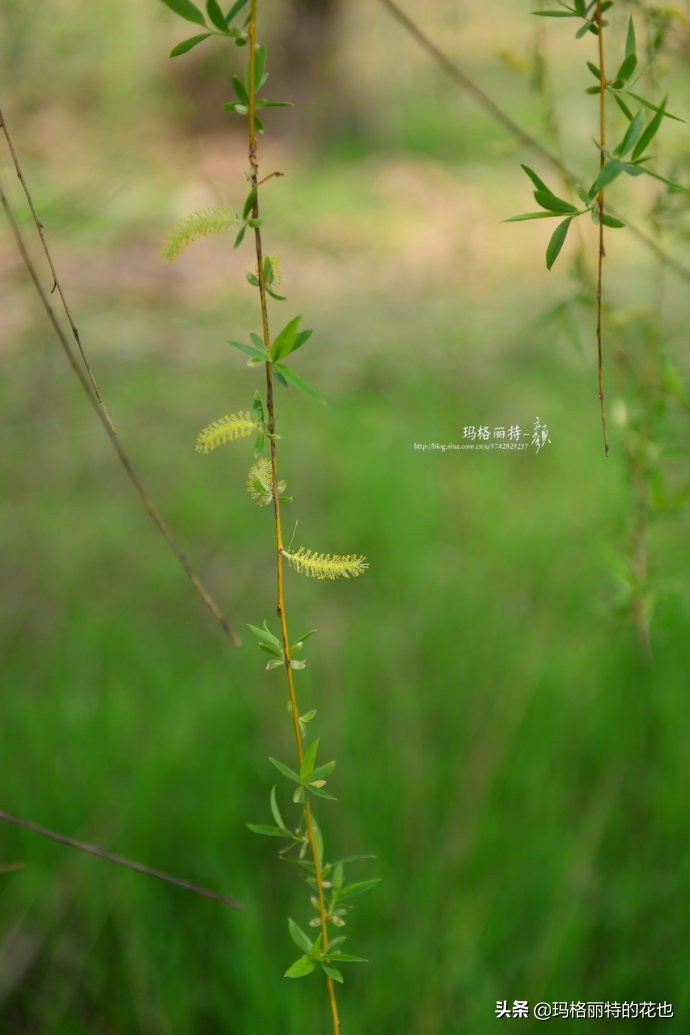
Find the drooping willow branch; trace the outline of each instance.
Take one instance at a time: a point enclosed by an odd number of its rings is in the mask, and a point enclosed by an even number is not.
[[[101,848],[66,836],[0,810],[0,820],[10,823],[50,840],[113,863],[133,871],[171,884],[197,895],[209,898],[236,909],[244,909],[243,904],[237,900],[227,897],[186,880],[115,854]]]
[[[4,116],[0,110],[0,123],[19,179],[28,203],[50,270],[53,282],[50,294],[57,292],[62,304],[83,365],[82,369],[43,286],[29,253],[5,192],[0,183],[0,202],[5,211],[21,258],[66,357],[104,428],[130,481],[149,515],[176,557],[199,595],[226,635],[235,646],[240,646],[240,641],[220,607],[192,566],[185,553],[157,508],[122,445],[87,356],[55,267],[42,224],[35,208],[32,196]]]
[[[603,341],[602,337],[603,287],[603,264],[605,256],[604,227],[604,206],[605,194],[603,185],[598,192],[599,215],[598,228],[598,259],[597,270],[596,315],[598,391],[605,454],[608,455],[609,451],[606,422],[606,413],[603,382]],[[599,135],[600,157],[599,161],[600,177],[606,163],[606,89],[604,33],[601,0],[596,0],[596,8],[595,23],[597,27],[599,62]]]
[[[436,44],[428,37],[415,21],[392,0],[380,0],[380,2],[396,20],[456,85],[472,96],[513,137],[540,155],[564,176],[570,187],[581,181],[581,177],[568,168],[561,159],[517,123],[483,90]],[[670,270],[683,279],[690,282],[690,268],[668,252],[650,235],[634,223],[624,218],[626,228]],[[623,219],[618,210],[608,206],[607,210],[610,215],[618,219]]]
[[[284,566],[285,548],[282,529],[277,450],[275,434],[276,420],[272,364],[268,360],[265,365],[266,381],[266,405],[268,421],[276,551],[276,610],[281,632],[282,647],[297,755],[300,770],[304,761],[304,751],[300,721],[300,714],[293,673],[291,647],[288,628],[284,584]],[[256,136],[256,50],[257,0],[251,0],[248,34],[249,38],[248,127],[248,154],[251,182],[254,193],[253,217],[255,221],[254,234],[263,341],[267,355],[271,354],[271,341],[269,328],[259,201],[259,165]],[[317,844],[310,798],[306,794],[303,805],[306,830],[313,867],[321,926],[322,948],[325,954],[329,946],[328,915],[323,885],[322,862]],[[327,990],[334,1035],[340,1035],[340,1022],[334,980],[326,973]]]

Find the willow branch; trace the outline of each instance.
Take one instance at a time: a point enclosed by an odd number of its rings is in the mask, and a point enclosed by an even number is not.
[[[296,750],[300,769],[304,756],[298,703],[292,667],[284,588],[284,546],[278,484],[278,463],[275,433],[275,409],[271,363],[267,361],[265,365],[266,381],[266,402],[270,448],[276,551],[277,602],[276,610],[280,625],[283,652]],[[252,216],[259,221],[259,162],[257,152],[255,119],[256,103],[256,85],[255,81],[257,0],[251,0],[249,28],[248,152],[251,183],[256,193]],[[305,823],[314,872],[321,925],[323,952],[328,949],[328,913],[324,894],[322,866],[316,841],[315,826],[308,794],[305,790],[304,811]],[[270,354],[271,344],[268,319],[266,287],[263,266],[263,247],[260,225],[255,225],[254,232],[263,339],[266,352]],[[334,981],[326,974],[327,989],[334,1035],[339,1035],[340,1023]]]
[[[243,904],[237,900],[227,897],[183,879],[109,852],[99,847],[82,842],[39,826],[21,818],[16,817],[0,810],[0,819],[32,832],[43,837],[134,871],[174,885],[192,893],[214,900],[236,909],[244,909]]]
[[[603,279],[603,263],[606,256],[604,238],[604,188],[598,194],[599,219],[596,306],[597,320],[596,324],[597,348],[598,389],[605,454],[608,455],[609,449],[607,434],[603,380],[602,304]],[[605,75],[604,32],[601,5],[601,0],[597,0],[595,18],[597,27],[600,79],[599,106],[600,164],[600,172],[603,168],[605,163],[606,131],[606,91],[607,83]]]
[[[187,576],[217,622],[234,645],[239,647],[240,641],[221,609],[192,566],[173,533],[156,507],[122,445],[86,355],[53,262],[42,224],[39,218],[6,123],[0,110],[0,123],[31,211],[53,278],[53,283],[50,294],[57,291],[66,313],[83,364],[82,368],[57,316],[33,263],[3,187],[0,182],[0,201],[8,219],[21,258],[66,357],[105,430],[129,479],[152,520],[177,558]]]
[[[458,65],[449,58],[393,0],[379,0],[396,20],[446,74],[457,85],[468,93],[499,123],[516,139],[540,155],[564,176],[571,187],[581,180],[560,158],[520,126],[484,91],[460,69]],[[625,222],[626,228],[670,270],[683,279],[690,281],[690,269],[669,253],[651,236],[619,213],[616,209],[609,207],[606,211]]]

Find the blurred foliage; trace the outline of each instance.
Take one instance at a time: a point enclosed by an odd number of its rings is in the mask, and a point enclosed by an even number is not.
[[[654,667],[644,664],[628,619],[615,610],[616,580],[607,559],[626,534],[632,500],[615,428],[608,462],[601,457],[589,313],[575,311],[577,348],[562,325],[538,319],[569,295],[565,274],[543,274],[544,230],[500,225],[526,197],[517,165],[523,154],[464,98],[452,92],[380,11],[359,2],[346,10],[342,61],[356,69],[363,95],[386,74],[376,110],[324,153],[286,136],[266,142],[266,166],[287,172],[265,193],[290,311],[309,311],[315,346],[300,368],[332,401],[307,421],[284,402],[285,476],[302,501],[300,529],[316,548],[337,541],[372,562],[365,588],[289,582],[296,627],[318,625],[303,706],[319,708],[324,747],[342,763],[332,782],[340,801],[330,842],[378,855],[373,871],[385,879],[352,919],[353,935],[372,965],[348,976],[343,1030],[438,1035],[493,1032],[496,999],[670,1000],[681,1019],[690,1009],[683,953],[690,935],[687,803],[688,518],[655,518],[650,551],[666,586],[653,620]],[[247,903],[241,915],[0,826],[0,864],[21,859],[26,868],[0,876],[0,1028],[9,1035],[320,1031],[322,1003],[281,977],[292,949],[280,919],[293,909],[293,880],[244,822],[262,819],[273,776],[266,756],[288,743],[290,725],[252,642],[235,651],[219,635],[137,503],[42,320],[7,236],[0,241],[2,485],[0,631],[3,654],[1,803],[7,810],[237,896]],[[157,255],[172,220],[198,206],[241,203],[233,189],[245,157],[222,114],[200,123],[184,89],[206,66],[167,63],[177,28],[156,2],[4,2],[2,14],[0,93],[113,416],[152,493],[238,626],[269,613],[274,582],[265,562],[271,519],[243,494],[249,451],[194,455],[197,427],[253,390],[254,377],[223,342],[254,330],[251,289],[228,288],[253,261],[220,239],[195,243],[170,269]],[[430,26],[532,128],[541,118],[527,79],[497,56],[530,38],[523,4],[493,4],[469,17],[445,1],[424,11]],[[687,291],[670,277],[654,280],[647,254],[630,242],[611,245],[610,274],[623,339],[636,351],[663,284],[665,348],[678,355],[687,331]],[[537,415],[549,424],[553,444],[537,454],[421,453],[413,442],[459,442],[464,424],[532,424]],[[683,425],[671,420],[662,448],[684,448]],[[28,224],[4,154],[0,171]]]

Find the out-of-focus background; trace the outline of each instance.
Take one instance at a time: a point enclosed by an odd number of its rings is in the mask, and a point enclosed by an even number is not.
[[[286,173],[264,188],[265,246],[280,259],[287,302],[273,305],[273,326],[301,311],[315,335],[294,365],[330,399],[327,409],[291,392],[279,395],[282,469],[293,494],[287,532],[317,550],[366,553],[372,567],[360,581],[332,585],[288,578],[292,629],[317,627],[299,683],[303,706],[315,708],[325,757],[339,760],[330,785],[339,800],[318,810],[332,855],[374,852],[351,876],[384,878],[350,916],[348,947],[372,962],[349,970],[342,998],[343,1031],[443,1035],[494,1031],[496,1001],[672,1001],[669,1030],[687,1031],[690,856],[687,743],[690,630],[688,519],[682,509],[650,515],[647,540],[655,597],[649,666],[626,605],[625,567],[637,514],[625,460],[624,419],[639,405],[609,353],[607,372],[612,450],[605,460],[600,443],[592,309],[564,306],[578,290],[568,272],[578,244],[574,234],[551,274],[543,266],[551,222],[502,223],[533,206],[523,161],[560,191],[557,175],[454,85],[377,2],[265,3],[260,35],[269,45],[272,96],[298,106],[267,113],[261,168]],[[302,885],[245,822],[269,822],[270,756],[292,757],[284,690],[250,640],[238,651],[223,638],[142,509],[54,339],[4,225],[0,230],[1,741],[0,808],[243,899],[242,914],[0,825],[0,1030],[8,1035],[172,1035],[325,1031],[325,997],[314,981],[286,982],[281,975],[294,956],[285,918],[308,919]],[[193,31],[154,0],[4,0],[0,17],[0,97],[80,329],[123,443],[156,501],[238,629],[272,615],[271,517],[243,492],[251,448],[244,441],[204,457],[191,450],[201,425],[250,401],[258,378],[224,342],[258,328],[250,244],[233,252],[230,237],[197,242],[170,266],[159,259],[160,243],[176,218],[210,204],[239,208],[245,191],[243,123],[221,109],[244,53],[214,41],[171,63],[169,48]],[[584,94],[593,45],[573,38],[572,24],[531,18],[527,3],[432,1],[409,7],[427,33],[519,123],[554,148],[544,117],[552,94],[568,163],[594,177],[596,100]],[[608,233],[609,337],[644,370],[646,349],[662,349],[687,381],[688,288],[624,230]],[[616,185],[618,206],[687,262],[687,210],[677,200],[650,225],[658,185],[647,177]],[[413,443],[461,442],[464,426],[532,426],[539,417],[552,438],[541,452],[422,452]],[[686,8],[674,20],[650,90],[689,116]],[[659,423],[664,476],[683,494],[688,424],[680,406]],[[665,124],[656,153],[688,182],[687,125]],[[3,143],[0,174],[27,236],[31,223]],[[551,62],[546,96],[535,89],[535,48]],[[625,18],[651,6],[626,3],[611,21],[619,50]],[[628,1020],[625,1031],[655,1030],[662,1022]],[[593,260],[596,228],[587,225],[582,239]]]

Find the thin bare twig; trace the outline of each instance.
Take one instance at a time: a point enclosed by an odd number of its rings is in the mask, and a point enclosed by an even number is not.
[[[0,809],[0,819],[30,831],[38,835],[137,872],[177,886],[194,894],[209,898],[236,909],[245,908],[241,902],[197,885],[191,882],[109,852],[98,847],[68,837],[9,814]]]
[[[457,85],[473,96],[480,105],[515,138],[539,154],[566,177],[571,187],[582,180],[563,163],[559,157],[543,145],[517,123],[450,59],[393,0],[379,0],[396,20]],[[623,219],[628,230],[666,266],[683,279],[690,281],[690,269],[669,253],[651,236],[626,218],[621,217],[617,210],[609,207],[606,211],[617,218]]]
[[[49,266],[53,280],[50,294],[57,291],[65,311],[86,372],[81,367],[38,276],[4,190],[0,183],[0,199],[10,225],[23,262],[65,355],[101,422],[127,475],[152,520],[177,558],[189,579],[217,622],[236,647],[241,643],[219,606],[191,565],[185,553],[150,497],[121,443],[88,360],[54,265],[42,224],[37,214],[30,191],[4,117],[0,110],[0,123],[12,157],[17,175],[23,187]]]

